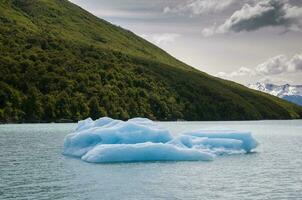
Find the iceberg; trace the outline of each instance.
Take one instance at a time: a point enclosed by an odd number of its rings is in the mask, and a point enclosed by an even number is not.
[[[159,143],[145,142],[147,143],[127,144],[122,144],[118,145],[112,144],[108,145],[99,145],[90,151],[82,157],[82,160],[89,162],[95,163],[118,162],[124,162],[147,161],[187,161],[208,160],[212,160],[213,156],[209,153],[204,152],[193,149],[187,148],[180,148],[174,145],[170,144]]]
[[[215,143],[219,146],[225,146],[225,147],[236,144],[240,146],[239,147],[247,152],[249,152],[256,148],[258,144],[256,140],[252,137],[251,133],[247,132],[242,132],[231,130],[201,130],[192,132],[188,133],[184,133],[187,135],[194,136],[202,138],[208,138],[209,140],[209,144],[207,145],[214,146],[215,146]],[[216,139],[219,138],[219,140]],[[216,142],[214,142],[212,141],[216,141]]]
[[[169,130],[146,118],[134,118],[127,121],[117,120],[108,117],[104,117],[94,121],[90,118],[78,122],[78,126],[74,132],[67,135],[64,140],[63,154],[67,156],[77,157],[87,162],[96,163],[127,162],[164,161],[210,161],[219,155],[230,154],[247,153],[252,151],[257,147],[258,143],[249,132],[241,132],[230,130],[201,130],[184,133],[178,136],[173,137]]]
[[[65,137],[64,142],[64,149],[63,154],[77,157],[81,157],[93,148],[98,145],[111,144],[132,144],[148,142],[159,143],[165,143],[171,140],[172,136],[167,129],[157,126],[154,122],[148,119],[138,118],[134,118],[127,121],[116,120],[106,117],[94,121],[90,118],[78,122],[78,127],[76,128],[76,132],[70,134]]]

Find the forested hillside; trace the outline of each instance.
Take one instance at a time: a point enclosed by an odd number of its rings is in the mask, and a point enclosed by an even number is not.
[[[124,119],[137,116],[160,120],[236,120],[259,119],[289,119],[302,117],[302,108],[298,106],[272,96],[252,90],[238,84],[213,77],[197,70],[179,61],[157,47],[132,33],[96,17],[66,0],[1,0],[0,6],[0,122],[41,122],[58,121],[65,119],[74,121],[88,117],[97,118],[103,116]]]

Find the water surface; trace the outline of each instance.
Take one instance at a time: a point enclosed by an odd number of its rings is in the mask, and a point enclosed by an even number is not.
[[[256,153],[244,155],[236,155],[220,157],[212,162],[197,161],[193,162],[163,162],[104,164],[89,164],[77,159],[65,157],[61,154],[64,136],[75,129],[76,124],[48,124],[0,125],[0,199],[68,199],[72,200],[93,199],[206,199],[230,199],[234,200],[251,199],[302,199],[302,119],[293,121],[261,121],[239,122],[161,122],[160,124],[169,128],[174,135],[200,128],[221,127],[252,132],[254,136],[260,143]]]

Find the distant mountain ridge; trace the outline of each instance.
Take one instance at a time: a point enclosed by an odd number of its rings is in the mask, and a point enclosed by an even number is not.
[[[90,116],[94,119],[104,116],[121,119],[126,119],[134,117],[144,117],[156,120],[246,120],[269,119],[291,119],[302,118],[302,108],[298,106],[273,96],[256,91],[236,83],[211,76],[192,67],[176,59],[158,47],[129,31],[96,17],[78,6],[66,0],[0,0],[0,9],[0,122],[46,122],[68,120],[76,121]]]
[[[264,92],[287,100],[291,102],[295,103],[302,106],[302,85],[291,85],[289,84],[279,85],[267,83],[263,83],[257,82],[258,83],[248,85],[249,88]]]

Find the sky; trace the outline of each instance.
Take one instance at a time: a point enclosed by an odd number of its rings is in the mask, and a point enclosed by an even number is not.
[[[99,17],[133,32],[160,47],[178,59],[206,73],[243,84],[262,82],[278,84],[302,84],[302,0],[296,0],[110,0],[71,0],[71,1]]]

